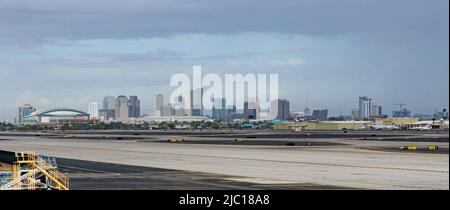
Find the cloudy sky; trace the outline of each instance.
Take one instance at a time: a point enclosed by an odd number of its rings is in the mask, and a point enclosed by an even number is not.
[[[17,116],[17,106],[30,102],[37,108],[70,107],[86,110],[89,102],[101,102],[104,95],[137,95],[141,97],[144,114],[150,112],[152,95],[156,93],[170,94],[169,80],[172,74],[179,72],[191,73],[192,65],[202,65],[205,73],[279,73],[280,96],[290,100],[295,111],[303,110],[307,100],[310,108],[328,108],[332,114],[349,114],[352,108],[356,107],[358,96],[369,95],[389,113],[397,107],[391,104],[404,103],[414,112],[428,113],[449,106],[449,0],[332,0],[156,0],[66,0],[5,0],[0,2],[0,120],[10,120]]]

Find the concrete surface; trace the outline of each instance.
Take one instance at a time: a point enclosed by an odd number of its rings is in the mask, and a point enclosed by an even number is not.
[[[64,158],[139,166],[214,174],[228,177],[227,180],[232,181],[259,184],[286,185],[316,184],[322,186],[326,185],[353,188],[376,189],[414,189],[449,190],[449,158],[448,154],[430,152],[426,153],[416,153],[375,150],[370,148],[396,148],[400,146],[413,145],[418,146],[435,145],[448,150],[448,142],[424,142],[360,140],[330,139],[315,139],[311,141],[332,141],[345,144],[337,146],[312,146],[308,147],[233,145],[188,144],[144,142],[130,140],[116,141],[72,139],[49,139],[45,137],[2,136],[4,140],[0,140],[0,149],[4,150],[21,151],[30,150],[41,154]],[[213,137],[197,137],[187,136],[185,141],[194,140],[214,140]],[[167,136],[161,136],[160,139],[167,139]]]

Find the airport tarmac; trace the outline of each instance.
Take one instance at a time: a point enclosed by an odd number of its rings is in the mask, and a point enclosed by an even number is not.
[[[86,161],[59,158],[57,159],[59,169],[70,178],[70,184],[71,190],[177,190],[181,189],[186,190],[348,190],[353,188],[348,188],[336,186],[320,185],[308,183],[296,184],[262,184],[239,181],[234,181],[237,177],[206,173],[156,168],[115,164],[98,162]]]
[[[1,134],[0,149],[14,151],[34,151],[40,154],[69,159],[107,163],[147,168],[151,171],[147,173],[131,173],[137,180],[151,179],[154,175],[150,169],[161,170],[170,178],[171,170],[190,174],[180,176],[180,185],[167,185],[169,189],[193,189],[189,186],[182,185],[190,176],[211,177],[211,181],[198,186],[202,189],[270,189],[280,189],[272,186],[283,186],[282,189],[315,189],[327,186],[332,189],[352,188],[365,189],[449,189],[449,175],[448,134],[426,134],[408,137],[412,139],[421,137],[426,140],[417,141],[397,140],[382,140],[399,136],[383,136],[381,132],[373,139],[365,139],[360,136],[353,138],[340,137],[336,138],[289,138],[288,142],[295,141],[301,142],[306,140],[313,143],[309,146],[299,144],[299,146],[246,144],[212,144],[207,142],[215,141],[234,140],[221,137],[204,137],[196,135],[150,135],[157,139],[145,141],[128,139],[124,140],[67,139],[49,138],[42,136],[26,136]],[[79,173],[74,173],[73,181],[80,183],[80,189],[103,189],[101,178],[87,177]],[[420,148],[430,145],[438,146],[440,151],[409,152],[394,149],[403,146],[416,146]],[[166,180],[161,180],[161,185],[156,185],[156,182],[146,182],[141,189],[162,189]],[[255,137],[243,141],[287,141],[286,138],[271,138]],[[185,143],[166,143],[167,138],[184,138]],[[117,188],[112,185],[110,189],[122,189],[127,185],[120,182],[121,178],[115,179],[109,177],[117,182]],[[436,138],[448,140],[431,141]],[[222,182],[232,183],[223,186]],[[366,138],[374,136],[368,133]],[[159,176],[165,176],[158,172]],[[187,142],[200,141],[193,143]]]

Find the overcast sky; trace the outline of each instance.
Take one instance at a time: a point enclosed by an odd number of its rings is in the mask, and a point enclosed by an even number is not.
[[[28,102],[41,109],[55,107],[68,107],[86,110],[89,102],[101,102],[104,95],[139,95],[144,113],[150,113],[152,94],[160,93],[170,94],[169,80],[172,74],[179,72],[191,73],[193,65],[202,65],[205,73],[279,73],[280,97],[289,99],[294,110],[303,111],[308,96],[308,106],[313,109],[329,108],[331,114],[350,114],[352,108],[357,107],[358,96],[370,96],[389,113],[398,108],[392,104],[404,103],[414,112],[430,113],[449,106],[449,0],[441,0],[245,0],[135,0],[131,1],[115,0],[32,0],[0,0],[0,120],[10,120],[17,116],[17,106]]]

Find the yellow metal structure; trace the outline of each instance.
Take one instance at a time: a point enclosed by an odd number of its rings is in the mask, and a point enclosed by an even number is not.
[[[439,149],[439,147],[437,146],[429,146],[428,145],[427,150],[431,151],[435,151]]]
[[[19,190],[20,189],[25,189],[32,190],[36,189],[35,180],[36,182],[36,173],[38,172],[43,174],[46,178],[47,182],[47,186],[52,186],[57,189],[62,190],[69,190],[69,179],[65,175],[58,171],[56,167],[50,164],[46,161],[37,156],[34,152],[16,152],[15,155],[17,161],[13,165],[13,189]]]
[[[184,139],[180,138],[172,138],[168,140],[168,142],[173,143],[184,143]]]

